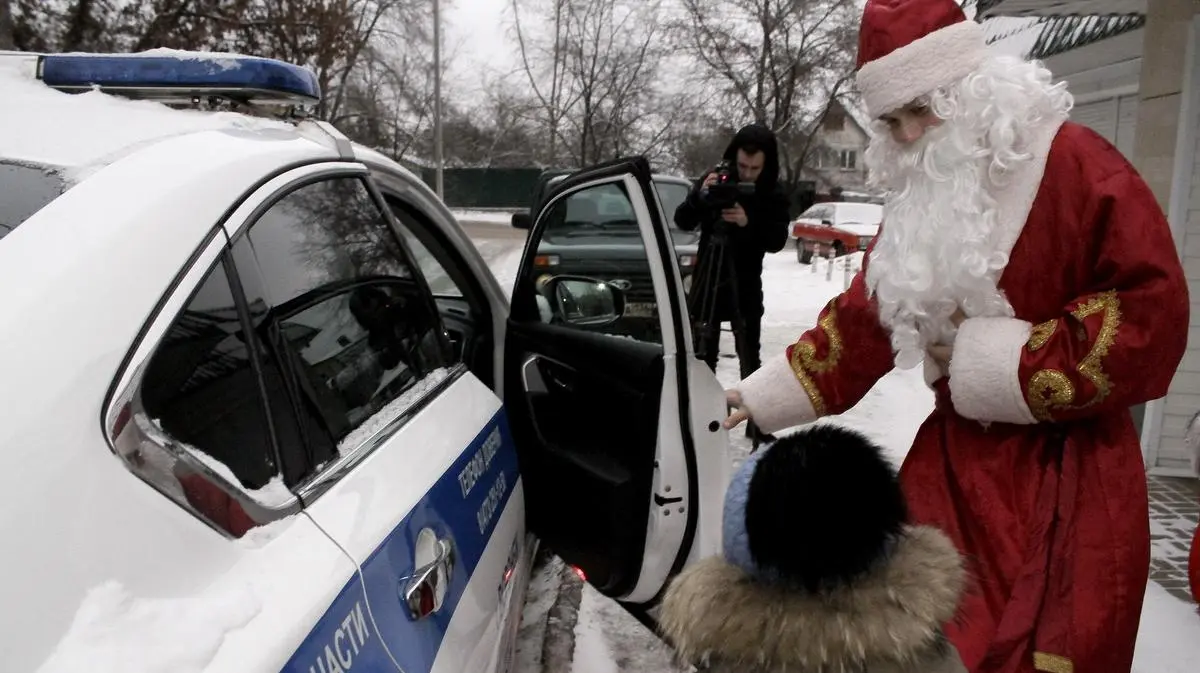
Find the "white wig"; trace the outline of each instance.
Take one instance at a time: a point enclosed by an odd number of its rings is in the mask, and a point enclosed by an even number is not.
[[[897,367],[910,368],[922,362],[927,345],[952,342],[955,330],[949,318],[959,306],[968,317],[1013,315],[1011,306],[996,286],[1008,255],[997,243],[997,204],[992,194],[1015,171],[1034,158],[1028,146],[1045,124],[1062,122],[1074,103],[1064,84],[1052,84],[1050,72],[1040,64],[1005,56],[989,56],[977,70],[951,85],[931,92],[925,101],[944,124],[928,129],[922,139],[908,146],[895,142],[885,122],[877,121],[865,158],[872,185],[887,192],[882,231],[868,263],[867,284],[879,303],[881,322],[890,329]]]

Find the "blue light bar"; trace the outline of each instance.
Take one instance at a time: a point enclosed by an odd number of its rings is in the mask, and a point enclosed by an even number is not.
[[[41,57],[38,66],[38,77],[47,85],[61,91],[86,91],[96,87],[112,94],[163,101],[172,100],[183,102],[198,97],[216,96],[252,103],[311,105],[320,101],[321,91],[315,74],[309,69],[273,59],[238,55],[216,55],[199,52],[171,52],[167,54],[48,54]]]

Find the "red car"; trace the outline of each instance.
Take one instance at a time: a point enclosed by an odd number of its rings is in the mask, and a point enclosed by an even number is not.
[[[830,248],[838,256],[857,251],[865,250],[878,231],[882,216],[882,206],[870,203],[856,202],[826,202],[813,205],[792,223],[790,235],[795,240],[798,262],[807,265],[819,246],[821,255],[828,255]]]

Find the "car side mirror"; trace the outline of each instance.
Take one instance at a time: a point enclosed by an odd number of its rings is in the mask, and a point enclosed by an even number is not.
[[[611,325],[623,316],[625,309],[625,298],[622,291],[609,283],[581,276],[561,275],[548,278],[539,283],[538,291],[549,305],[553,321],[576,326],[594,328]]]
[[[522,212],[512,214],[511,224],[513,228],[528,230],[532,227],[532,217],[530,213]]]

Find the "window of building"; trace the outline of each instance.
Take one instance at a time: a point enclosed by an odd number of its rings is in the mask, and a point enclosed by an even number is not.
[[[857,152],[854,150],[844,149],[839,151],[838,155],[839,167],[843,170],[855,170],[857,162]]]

